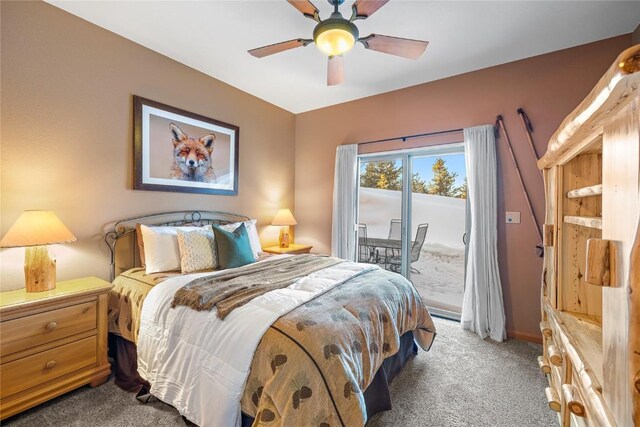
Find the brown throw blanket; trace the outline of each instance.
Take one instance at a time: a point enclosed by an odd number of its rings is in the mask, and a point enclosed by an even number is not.
[[[310,274],[343,262],[341,259],[325,256],[304,254],[271,261],[251,264],[241,267],[213,276],[202,277],[195,279],[176,292],[171,307],[186,306],[198,311],[208,311],[217,306],[217,316],[222,320],[233,310],[244,305],[259,296],[271,291],[287,287],[299,279]]]

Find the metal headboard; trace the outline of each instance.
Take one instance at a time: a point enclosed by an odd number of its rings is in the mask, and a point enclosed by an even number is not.
[[[139,266],[138,259],[135,255],[137,252],[137,245],[135,229],[137,223],[152,226],[179,226],[187,224],[199,226],[210,224],[217,225],[221,225],[241,221],[249,220],[247,216],[221,211],[171,211],[133,217],[116,221],[113,226],[104,236],[104,240],[108,247],[110,252],[110,280],[113,281],[116,275],[116,250],[118,242],[125,236],[130,236],[133,247],[130,251],[131,255],[129,268]]]

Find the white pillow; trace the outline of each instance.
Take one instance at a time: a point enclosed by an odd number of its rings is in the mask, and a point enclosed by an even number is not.
[[[236,230],[240,225],[244,223],[249,239],[253,255],[256,261],[259,257],[262,252],[260,240],[258,235],[256,223],[257,221],[256,219],[252,219],[247,221],[227,224],[220,226],[220,228],[226,231],[232,232]]]
[[[187,231],[178,229],[177,232],[181,264],[181,270],[182,274],[186,274],[200,271],[216,269],[218,266],[216,244],[212,226],[208,225],[201,228],[197,228]]]
[[[180,255],[177,234],[178,230],[190,231],[195,227],[171,227],[167,226],[155,227],[151,227],[144,225],[140,225],[144,245],[146,274],[161,272],[181,270],[181,266]]]

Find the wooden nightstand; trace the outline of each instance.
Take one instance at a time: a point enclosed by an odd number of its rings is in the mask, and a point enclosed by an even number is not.
[[[280,248],[279,246],[275,246],[264,248],[263,249],[264,252],[275,254],[299,254],[310,253],[313,246],[308,245],[290,244],[288,248]]]
[[[89,384],[94,387],[104,383],[110,375],[110,365],[107,359],[107,314],[108,292],[113,285],[95,277],[58,282],[54,290],[28,294],[24,289],[0,293],[0,419],[4,419],[81,386]]]

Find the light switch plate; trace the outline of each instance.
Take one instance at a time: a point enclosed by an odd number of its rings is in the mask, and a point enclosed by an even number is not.
[[[515,224],[519,224],[520,222],[520,212],[506,212],[506,223],[511,224],[511,223]]]

